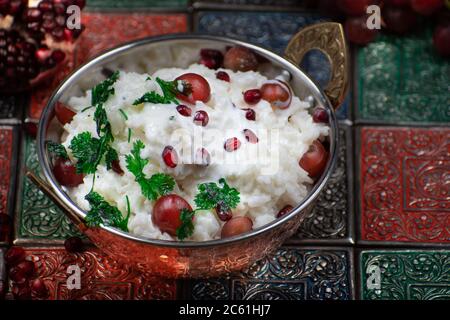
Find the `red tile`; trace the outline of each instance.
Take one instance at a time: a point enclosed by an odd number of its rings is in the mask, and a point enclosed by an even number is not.
[[[8,203],[7,204],[10,183],[12,150],[13,148],[13,132],[12,128],[0,127],[0,213],[7,213]]]
[[[176,281],[154,277],[138,272],[133,268],[119,263],[100,252],[98,249],[92,248],[81,253],[69,253],[60,248],[26,248],[27,259],[34,261],[37,270],[36,276],[43,280],[48,290],[48,295],[45,299],[71,300],[86,299],[110,300],[135,299],[139,300],[154,299],[176,299]],[[67,273],[68,267],[73,265],[79,266],[81,275],[81,289],[68,289],[67,284],[68,277],[73,273]],[[14,283],[10,283],[12,293]],[[39,299],[34,294],[32,299]]]
[[[386,127],[380,128],[362,127],[361,132],[360,184],[361,196],[361,240],[412,242],[437,243],[450,243],[450,231],[448,227],[450,223],[450,129],[444,128],[422,128]]]
[[[172,33],[184,32],[187,31],[187,18],[185,14],[171,14],[167,15],[159,14],[145,14],[135,13],[131,14],[101,13],[82,13],[83,22],[86,26],[86,29],[80,38],[75,52],[76,60],[73,56],[69,58],[69,63],[48,83],[41,85],[33,90],[30,109],[28,115],[32,119],[39,119],[41,113],[53,91],[69,73],[73,70],[74,66],[82,63],[91,57],[106,49],[111,48],[125,42],[144,37]]]

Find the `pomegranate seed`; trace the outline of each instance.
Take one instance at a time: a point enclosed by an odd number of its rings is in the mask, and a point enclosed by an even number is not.
[[[216,78],[223,81],[230,82],[230,77],[227,72],[222,71],[220,71],[216,73]]]
[[[323,108],[315,108],[313,112],[313,121],[317,123],[328,123],[329,119],[329,117],[327,111]]]
[[[124,171],[122,169],[120,165],[120,161],[118,160],[113,160],[111,164],[111,167],[113,171],[122,176],[123,174],[124,176]]]
[[[178,161],[178,157],[176,152],[172,146],[166,146],[163,151],[162,154],[163,159],[166,165],[171,168],[175,168],[177,165]]]
[[[10,224],[11,224],[9,215],[2,213],[0,213],[0,241],[5,242],[9,240],[10,228]]]
[[[216,214],[217,212],[218,218],[222,221],[227,221],[231,219],[232,217],[232,213],[231,209],[227,208],[224,209],[219,203],[215,208]]]
[[[292,211],[293,207],[291,205],[287,205],[281,209],[277,214],[276,217],[279,218],[287,214]]]
[[[189,106],[183,105],[178,105],[176,108],[179,113],[184,116],[187,117],[191,116],[192,112],[191,108],[187,107]]]
[[[254,104],[258,103],[261,99],[261,91],[258,89],[251,89],[244,92],[244,99],[246,103],[250,104]]]
[[[45,64],[46,60],[51,56],[51,50],[47,48],[39,48],[35,53],[36,58],[40,64]]]
[[[30,287],[28,283],[24,283],[26,284],[17,285],[19,284],[14,284],[11,291],[13,295],[14,299],[19,300],[30,300],[31,298],[31,291]]]
[[[53,5],[51,1],[44,0],[44,1],[39,2],[38,7],[42,12],[48,12],[53,10]]]
[[[73,253],[77,252],[81,252],[83,248],[83,244],[81,238],[79,237],[74,236],[74,237],[67,238],[64,243],[64,246],[67,252]]]
[[[64,40],[68,42],[73,42],[73,40],[74,36],[72,31],[66,28],[64,30]]]
[[[195,158],[195,164],[204,165],[206,166],[210,164],[210,155],[208,151],[204,148],[199,148],[196,153]]]
[[[61,50],[55,50],[51,55],[51,56],[57,64],[61,62],[65,59],[66,54]]]
[[[209,118],[208,113],[202,110],[195,112],[194,121],[194,123],[197,125],[205,126],[208,124],[209,120]]]
[[[32,293],[38,297],[46,297],[48,293],[48,289],[45,283],[42,279],[38,278],[33,280],[32,280],[30,285],[31,291]]]
[[[243,109],[246,110],[246,114],[245,115],[247,120],[251,121],[255,121],[256,117],[256,112],[252,109]]]
[[[26,21],[29,22],[36,22],[40,21],[41,17],[41,12],[39,9],[35,8],[29,8],[26,13]]]
[[[21,262],[25,260],[26,255],[24,249],[21,247],[16,246],[12,247],[6,252],[4,257],[5,261],[10,267],[16,265]]]
[[[257,136],[256,136],[254,132],[249,129],[244,129],[243,132],[247,141],[253,144],[259,143],[258,142],[259,140]]]
[[[241,143],[239,139],[235,137],[227,139],[224,145],[224,149],[228,152],[231,152],[236,150],[241,147]]]

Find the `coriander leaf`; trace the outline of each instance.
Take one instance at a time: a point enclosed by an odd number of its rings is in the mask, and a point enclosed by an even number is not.
[[[148,164],[148,159],[142,159],[140,155],[140,151],[146,147],[139,139],[133,144],[133,148],[130,154],[126,156],[127,169],[135,176],[135,181],[140,185],[142,194],[150,200],[156,200],[159,196],[164,195],[172,191],[175,185],[174,179],[170,176],[162,173],[158,173],[154,174],[149,178],[146,177],[143,171],[144,167]]]
[[[112,162],[118,160],[118,154],[116,150],[109,146],[108,147],[105,156],[105,162],[108,170],[110,170],[112,167]]]
[[[95,173],[97,165],[97,160],[99,156],[100,144],[100,139],[92,137],[90,132],[82,132],[73,138],[71,142],[69,147],[72,151],[73,156],[77,159],[76,168],[77,173]]]
[[[114,88],[112,87],[114,83],[118,80],[119,76],[119,71],[115,71],[111,76],[102,82],[97,85],[92,89],[92,93],[91,104],[94,106],[105,103],[108,99],[110,95],[110,94],[114,94]]]
[[[128,116],[124,110],[123,109],[119,109],[119,111],[126,121],[127,119],[128,121]]]
[[[226,211],[236,207],[240,200],[239,192],[234,188],[230,188],[223,177],[218,182],[224,186],[222,188],[215,183],[203,183],[198,186],[198,192],[194,200],[198,210],[209,210],[220,206],[222,210]]]
[[[49,152],[55,156],[56,156],[63,159],[69,159],[67,152],[65,148],[62,144],[56,143],[52,141],[46,141],[46,144]]]
[[[178,92],[177,85],[177,81],[165,81],[157,77],[156,81],[159,85],[163,93],[163,96],[154,91],[148,92],[134,102],[133,105],[137,105],[145,102],[152,103],[168,104],[173,102],[177,104],[179,103],[176,97]]]
[[[191,211],[185,208],[181,210],[180,215],[181,225],[177,228],[176,233],[178,239],[182,240],[192,235],[194,231],[194,225],[192,219],[195,213],[195,211]]]
[[[86,224],[91,227],[98,227],[100,224],[104,224],[106,226],[112,226],[120,229],[124,231],[128,231],[127,223],[130,214],[129,209],[129,203],[128,206],[128,214],[125,219],[122,214],[117,207],[110,205],[101,195],[94,191],[92,191],[84,197],[90,203],[90,209],[87,214],[85,218]]]

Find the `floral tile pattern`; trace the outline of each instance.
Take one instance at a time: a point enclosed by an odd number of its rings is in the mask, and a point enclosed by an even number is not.
[[[361,148],[360,162],[361,232],[361,240],[437,243],[450,243],[450,192],[449,188],[450,158],[450,130],[446,128],[439,128],[373,127],[363,127],[360,132]]]
[[[360,257],[361,279],[361,298],[367,300],[450,300],[450,251],[438,250],[405,250],[401,251],[366,251],[362,252]]]
[[[45,243],[62,243],[66,238],[81,234],[61,210],[26,177],[22,174],[20,184],[21,196],[17,204],[16,226],[16,243],[28,242],[32,241],[36,243],[44,242]],[[24,173],[25,167],[37,173],[41,172],[40,166],[38,162],[35,140],[29,137],[25,137],[23,142],[24,146],[24,161],[21,172]]]
[[[68,253],[64,248],[27,248],[26,253],[29,260],[33,261],[37,270],[36,276],[43,280],[49,292],[46,299],[57,300],[83,300],[87,299],[100,300],[123,300],[172,299],[176,298],[176,281],[158,278],[139,272],[128,266],[119,263],[95,249],[88,249],[80,253]],[[75,274],[75,269],[80,270],[80,289],[71,289],[70,285],[74,283],[69,277]],[[39,299],[35,295],[32,299]],[[15,285],[10,282],[10,286]]]
[[[116,8],[121,8],[129,10],[129,9],[148,8],[186,8],[187,6],[188,0],[135,0],[131,1],[123,0],[89,0],[87,4],[89,8],[109,8],[107,9]]]
[[[402,37],[387,35],[380,36],[379,40],[359,50],[357,57],[358,73],[357,77],[358,91],[358,100],[357,120],[392,123],[405,122],[413,122],[448,123],[450,119],[450,92],[448,86],[450,82],[450,63],[434,53],[430,41],[432,34],[432,29],[425,29],[410,36]]]
[[[275,255],[258,262],[240,273],[231,275],[229,279],[191,280],[186,291],[186,297],[197,300],[311,300],[348,300],[353,298],[352,261],[352,251],[345,249],[302,249],[285,247],[278,250]]]

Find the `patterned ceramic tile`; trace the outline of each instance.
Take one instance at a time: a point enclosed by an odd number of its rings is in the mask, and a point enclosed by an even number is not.
[[[431,30],[425,29],[414,35],[407,37],[399,37],[387,35],[382,35],[379,40],[360,50],[357,55],[358,73],[358,106],[357,119],[364,121],[383,121],[388,123],[409,122],[439,122],[443,123],[450,122],[450,63],[434,53],[430,42],[432,37]]]
[[[15,169],[17,158],[17,131],[12,127],[0,126],[0,245],[9,242],[9,236],[11,232],[12,219],[10,218],[12,213],[15,185]]]
[[[288,243],[295,243],[301,241],[334,240],[343,240],[350,241],[352,236],[353,202],[353,191],[351,174],[348,168],[352,169],[351,128],[346,126],[342,125],[339,134],[340,142],[338,160],[333,174],[327,187],[319,197],[317,201],[316,206],[309,217],[307,217],[294,237],[289,240]]]
[[[362,240],[383,241],[419,242],[426,243],[450,243],[450,191],[449,187],[450,175],[450,129],[440,128],[369,127],[362,127],[360,134],[360,178],[361,236]]]
[[[368,300],[450,300],[450,251],[437,250],[433,251],[427,250],[413,251],[406,250],[402,251],[363,251],[360,256],[361,298]]]
[[[18,123],[21,121],[23,112],[28,102],[28,94],[20,94],[18,95],[0,95],[0,123]]]
[[[352,262],[351,251],[346,249],[331,249],[327,248],[315,249],[301,249],[285,247],[278,250],[275,256],[256,263],[248,269],[227,279],[192,280],[186,289],[186,297],[197,300],[211,299],[218,300],[345,300],[353,298]]]
[[[236,12],[206,11],[197,13],[195,26],[197,31],[212,34],[227,36],[240,39],[254,43],[270,49],[281,55],[289,41],[294,34],[299,31],[302,27],[325,20],[322,16],[314,13],[286,12]],[[330,69],[328,61],[323,54],[317,51],[311,51],[302,62],[301,67],[320,85],[326,85],[330,76]],[[338,112],[339,118],[343,119],[347,117],[349,98],[348,102],[340,108]]]
[[[183,32],[187,30],[187,19],[185,14],[171,14],[167,15],[163,14],[120,13],[111,13],[105,14],[86,12],[82,16],[83,22],[86,26],[86,29],[79,40],[75,53],[76,59],[71,58],[65,68],[54,77],[51,82],[40,87],[33,91],[30,109],[27,117],[34,119],[39,119],[41,113],[53,91],[73,68],[102,51],[113,47],[125,42],[144,37],[170,33]]]
[[[89,0],[87,4],[89,8],[123,8],[128,10],[140,8],[177,8],[182,9],[187,7],[188,0],[135,0],[131,1],[127,0]]]
[[[69,253],[61,248],[26,248],[27,258],[34,262],[37,270],[35,275],[44,281],[49,292],[46,299],[69,300],[123,300],[174,299],[176,295],[176,280],[168,280],[151,276],[137,271],[129,266],[121,264],[103,254],[97,249],[89,249],[81,253]],[[69,289],[67,285],[69,276],[74,274],[74,271],[67,272],[70,265],[74,269],[79,267],[80,273],[80,289]]]
[[[65,239],[71,236],[80,235],[76,228],[59,208],[32,183],[29,179],[24,176],[25,167],[35,172],[41,173],[38,161],[35,140],[25,136],[23,143],[23,162],[21,180],[21,188],[19,188],[19,194],[17,206],[16,223],[15,227],[16,231],[16,238],[15,243],[31,242],[36,243],[60,243]]]

